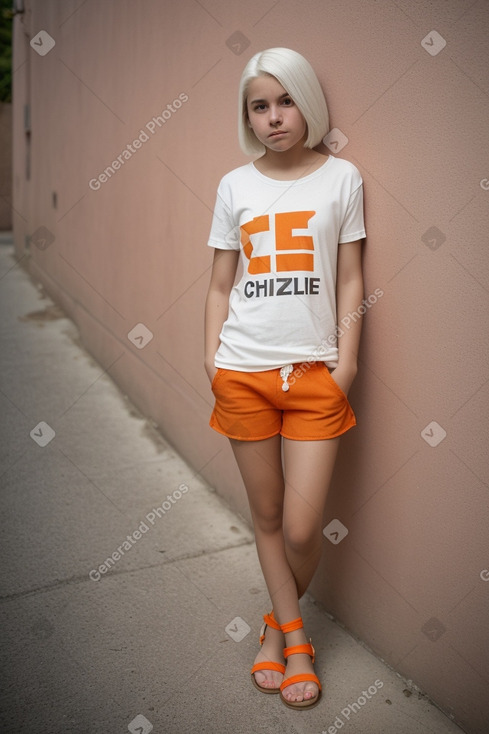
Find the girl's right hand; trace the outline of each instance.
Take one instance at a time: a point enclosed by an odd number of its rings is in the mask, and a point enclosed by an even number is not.
[[[214,378],[217,372],[217,369],[214,364],[210,365],[205,365],[206,372],[210,382],[212,384]]]

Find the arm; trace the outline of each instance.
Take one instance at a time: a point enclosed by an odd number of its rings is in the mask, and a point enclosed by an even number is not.
[[[205,305],[205,354],[204,363],[207,374],[211,382],[216,372],[216,368],[214,364],[215,355],[220,344],[219,337],[223,324],[227,317],[229,305],[229,296],[234,283],[239,255],[239,250],[223,250],[215,249],[211,278]]]
[[[338,366],[333,370],[332,375],[343,391],[347,393],[357,373],[357,360],[362,324],[362,316],[358,310],[363,298],[363,281],[361,259],[361,253],[362,239],[352,242],[340,244],[338,248],[337,279],[336,293],[337,303],[337,320],[339,329],[338,344],[339,355],[338,360]],[[355,318],[350,317],[356,311]]]

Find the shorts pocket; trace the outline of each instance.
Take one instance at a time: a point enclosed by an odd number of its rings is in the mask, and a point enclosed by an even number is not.
[[[347,396],[342,389],[335,380],[326,364],[324,363],[323,362],[324,369],[330,382],[335,387],[337,392],[348,402],[348,398]]]
[[[222,368],[217,368],[217,372],[215,374],[211,383],[211,390],[214,390],[216,385],[219,381],[222,376],[228,371]]]

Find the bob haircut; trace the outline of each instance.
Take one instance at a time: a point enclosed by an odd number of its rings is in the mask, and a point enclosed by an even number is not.
[[[316,75],[310,63],[299,53],[290,49],[278,47],[266,50],[255,54],[246,65],[240,81],[239,95],[238,134],[240,147],[247,156],[265,152],[265,146],[259,142],[248,123],[247,102],[248,87],[251,80],[264,75],[272,75],[283,86],[299,109],[307,124],[307,137],[303,147],[312,148],[318,145],[329,130],[329,116],[325,97]]]

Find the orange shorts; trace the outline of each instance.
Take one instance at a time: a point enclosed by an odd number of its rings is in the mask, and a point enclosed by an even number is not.
[[[319,440],[337,437],[356,425],[355,416],[345,394],[334,380],[325,364],[319,361],[258,372],[244,372],[219,368],[212,382],[211,387],[216,400],[209,424],[212,428],[230,438],[247,441],[261,440],[280,434],[285,438],[299,440]]]

